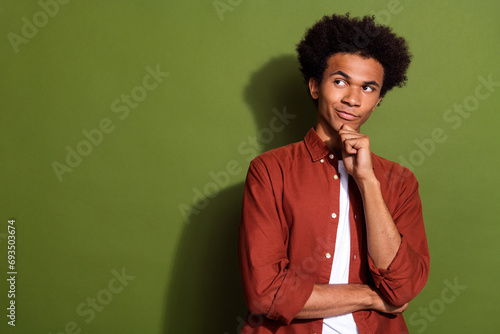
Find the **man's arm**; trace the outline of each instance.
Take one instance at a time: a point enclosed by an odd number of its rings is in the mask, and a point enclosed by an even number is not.
[[[358,185],[362,196],[364,209],[367,235],[367,242],[368,252],[376,267],[382,269],[388,269],[396,255],[401,244],[401,237],[383,198],[380,186],[380,182],[376,178],[359,181]]]
[[[368,256],[369,267],[376,286],[386,301],[394,305],[400,305],[406,303],[415,297],[426,283],[429,271],[429,255],[423,222],[420,198],[418,194],[418,183],[412,173],[401,166],[395,164],[390,170],[384,171],[385,176],[380,173],[375,176],[368,137],[355,131],[345,124],[339,132],[342,142],[342,153],[346,169],[355,180],[363,198],[367,236]],[[382,180],[391,193],[386,195],[391,198],[391,202],[386,203],[382,195],[381,184]],[[392,207],[389,211],[387,203]],[[377,176],[383,178],[378,181]]]
[[[401,306],[395,306],[387,303],[374,288],[364,284],[315,284],[312,293],[304,306],[303,310],[296,315],[295,319],[303,319],[322,318],[346,314],[362,310],[371,309],[396,315],[402,313],[408,305],[407,303]]]
[[[289,235],[289,228],[286,220],[277,208],[282,201],[279,197],[280,190],[275,194],[268,170],[280,169],[276,166],[271,166],[275,161],[268,161],[266,166],[261,159],[257,158],[251,162],[246,179],[241,222],[239,232],[239,259],[240,271],[245,299],[250,312],[254,314],[261,314],[270,319],[289,324],[304,305],[313,291],[314,283],[313,275],[305,275],[289,265],[287,242]],[[280,178],[276,177],[275,183],[279,183]]]
[[[344,163],[346,170],[355,180],[362,196],[366,223],[368,253],[377,268],[387,269],[396,255],[401,244],[401,237],[383,198],[379,181],[374,174],[371,157],[371,153],[368,136],[358,133],[345,124],[339,132],[342,142],[342,151]]]

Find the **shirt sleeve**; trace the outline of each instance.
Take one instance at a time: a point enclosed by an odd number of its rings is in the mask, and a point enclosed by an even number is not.
[[[397,173],[399,180],[402,180],[399,192],[393,193],[394,199],[397,205],[393,206],[391,214],[402,238],[397,254],[387,269],[380,269],[375,266],[373,260],[368,256],[369,267],[375,284],[386,301],[394,305],[402,305],[413,299],[425,286],[429,273],[429,265],[430,259],[422,212],[422,207],[418,189],[418,182],[411,171],[400,166],[401,170]]]
[[[239,262],[245,298],[250,312],[287,324],[300,312],[312,292],[314,282],[301,277],[289,267],[288,252],[289,228],[282,210],[282,187],[280,173],[280,169],[270,167],[257,158],[251,162],[246,178],[241,222],[239,232]]]

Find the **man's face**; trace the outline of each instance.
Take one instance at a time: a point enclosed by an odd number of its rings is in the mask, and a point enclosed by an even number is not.
[[[319,84],[312,77],[309,82],[310,93],[313,98],[318,100],[318,119],[316,130],[320,136],[325,135],[329,137],[336,135],[343,124],[347,124],[359,132],[361,126],[375,109],[380,100],[380,91],[383,84],[384,70],[382,65],[376,60],[372,58],[364,58],[356,54],[337,53],[329,58],[322,80]]]

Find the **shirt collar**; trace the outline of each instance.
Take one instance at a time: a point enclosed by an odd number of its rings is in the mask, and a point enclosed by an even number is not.
[[[314,162],[319,160],[327,156],[331,152],[327,146],[321,139],[317,134],[314,128],[311,128],[305,137],[304,140],[306,147],[311,157]]]

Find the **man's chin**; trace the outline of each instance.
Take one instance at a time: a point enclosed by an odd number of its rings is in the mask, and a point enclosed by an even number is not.
[[[353,122],[344,121],[340,121],[333,124],[333,128],[337,134],[343,126],[346,125],[355,130],[355,131],[359,131],[356,129],[358,129],[357,124],[353,124]]]

